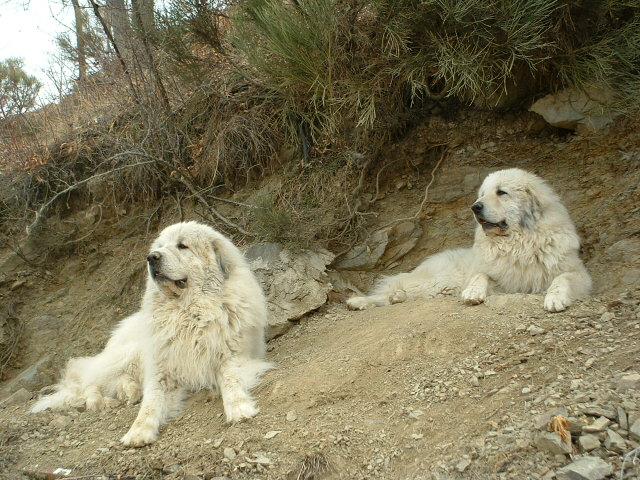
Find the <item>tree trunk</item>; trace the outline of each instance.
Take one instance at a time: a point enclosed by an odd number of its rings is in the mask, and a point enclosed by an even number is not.
[[[154,0],[132,0],[132,4],[134,1],[137,5],[140,18],[140,23],[142,24],[143,30],[147,36],[147,38],[153,38],[155,32],[154,9]]]
[[[123,0],[106,0],[106,13],[105,18],[111,31],[114,41],[122,55],[126,58],[131,57],[130,53],[132,49],[132,35],[131,24],[128,11]]]
[[[79,4],[79,0],[72,0],[73,10],[74,8],[75,22],[76,45],[77,51],[78,73],[78,84],[85,84],[87,76],[86,46],[85,41],[85,19]]]

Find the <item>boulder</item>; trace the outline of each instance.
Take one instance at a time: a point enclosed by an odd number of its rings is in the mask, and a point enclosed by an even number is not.
[[[333,254],[325,250],[313,251],[305,250],[294,252],[286,250],[280,245],[272,243],[261,243],[252,245],[246,250],[245,255],[264,290],[269,310],[269,327],[266,334],[268,340],[284,333],[292,326],[291,321],[299,319],[305,314],[322,306],[327,300],[327,295],[332,287],[326,272],[326,267],[334,258]]]
[[[33,397],[32,393],[27,390],[23,388],[21,388],[15,392],[3,401],[0,404],[1,405],[14,405],[23,404],[29,401]]]
[[[48,382],[52,380],[50,375],[48,372],[48,366],[52,356],[48,354],[43,357],[33,364],[25,368],[12,378],[4,383],[0,389],[0,399],[5,398],[21,389],[31,389]]]
[[[584,129],[588,131],[597,131],[613,121],[613,116],[609,106],[611,102],[611,94],[595,87],[590,87],[584,90],[573,88],[565,89],[553,94],[548,95],[538,100],[530,107],[530,111],[540,114],[550,125],[571,130]]]
[[[349,251],[339,256],[335,264],[336,269],[349,270],[371,270],[377,267],[387,267],[396,262],[414,248],[423,231],[419,225],[413,222],[405,221],[373,232],[362,244],[357,245]]]
[[[568,454],[572,453],[572,446],[570,442],[568,443],[562,440],[561,436],[557,433],[553,432],[544,432],[537,437],[536,441],[536,445],[540,450],[549,452],[553,454]]]
[[[612,473],[612,466],[600,458],[587,456],[589,457],[581,457],[570,464],[562,468],[556,472],[556,476],[557,480],[600,480]]]
[[[622,376],[618,381],[617,384],[617,390],[621,392],[625,392],[628,390],[636,390],[640,389],[640,374],[634,373]]]

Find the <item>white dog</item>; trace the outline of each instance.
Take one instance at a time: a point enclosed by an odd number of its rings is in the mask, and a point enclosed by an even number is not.
[[[443,294],[460,294],[467,304],[480,304],[491,292],[516,293],[545,293],[544,308],[551,312],[563,311],[576,300],[587,295],[591,288],[591,279],[579,256],[580,241],[567,211],[552,188],[534,174],[514,168],[488,174],[479,190],[479,197],[471,207],[478,223],[473,248],[448,250],[429,257],[410,273],[404,273],[382,279],[368,296],[357,296],[346,300],[350,309],[359,309],[392,304],[415,298],[429,298]]]
[[[46,409],[85,405],[87,409],[98,409],[104,406],[106,397],[115,397],[133,404],[143,398],[137,418],[121,441],[127,446],[137,447],[152,443],[157,439],[160,426],[177,413],[187,392],[214,387],[221,396],[227,421],[235,422],[254,416],[258,411],[249,392],[270,365],[262,359],[265,352],[264,331],[267,319],[266,303],[262,290],[241,253],[227,238],[210,227],[194,222],[185,222],[167,227],[153,243],[148,257],[148,279],[140,310],[122,321],[113,333],[104,350],[96,356],[71,359],[54,394],[39,399],[32,409],[32,413]]]

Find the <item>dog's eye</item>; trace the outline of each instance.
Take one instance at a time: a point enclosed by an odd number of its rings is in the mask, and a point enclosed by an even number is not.
[[[498,196],[507,195],[508,193],[503,190],[499,189],[498,188],[497,192],[496,192]]]
[[[183,243],[181,241],[179,244],[178,242],[177,248],[180,249],[186,249],[190,248]]]

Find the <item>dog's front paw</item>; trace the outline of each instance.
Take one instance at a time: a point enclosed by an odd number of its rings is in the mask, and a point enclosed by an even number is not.
[[[544,309],[550,312],[560,312],[565,310],[569,306],[571,302],[569,298],[565,295],[559,292],[551,291],[546,294],[544,301]]]
[[[461,296],[465,304],[476,305],[484,302],[486,298],[486,289],[479,287],[475,285],[471,285],[463,291]]]
[[[91,411],[96,411],[103,410],[106,406],[105,398],[99,394],[91,394],[86,396],[85,405],[86,410]]]
[[[394,304],[405,302],[408,298],[406,292],[403,290],[396,290],[389,298],[389,303],[393,305]]]
[[[351,310],[363,310],[369,307],[370,303],[366,297],[362,296],[356,296],[350,298],[346,300],[347,307]]]
[[[139,448],[150,444],[156,441],[158,437],[158,430],[150,427],[140,427],[133,425],[130,429],[121,439],[121,443],[125,446]]]
[[[259,411],[252,401],[247,400],[243,401],[239,401],[235,402],[231,405],[225,405],[225,411],[227,422],[232,423],[236,422],[240,422],[244,420],[255,416]]]

